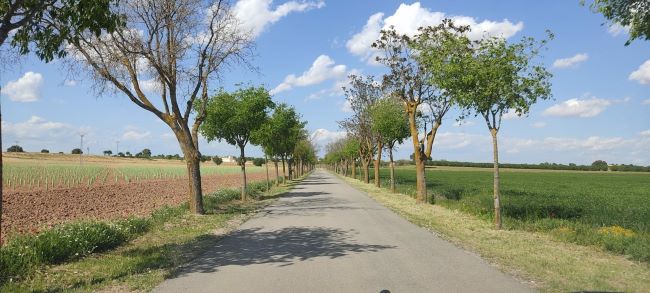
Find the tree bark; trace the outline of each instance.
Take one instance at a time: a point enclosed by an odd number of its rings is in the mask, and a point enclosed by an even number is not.
[[[393,153],[393,147],[391,147],[389,148],[390,168],[390,189],[392,193],[396,193],[395,178],[394,164]]]
[[[188,182],[190,193],[190,202],[189,200],[190,210],[194,213],[199,214],[203,214],[204,212],[202,200],[202,186],[200,174],[200,159],[197,151],[192,150],[188,150],[183,152],[184,154],[188,172]]]
[[[352,178],[356,179],[356,160],[353,159],[352,162]]]
[[[426,200],[426,186],[425,167],[424,163],[426,159],[424,153],[423,146],[421,147],[418,137],[419,133],[418,132],[416,120],[416,114],[417,104],[410,104],[406,106],[408,106],[409,123],[409,128],[411,133],[414,152],[414,157],[416,165],[416,202],[420,203],[424,203]]]
[[[364,177],[364,183],[369,183],[369,164],[370,164],[369,160],[362,160],[363,169]]]
[[[377,155],[376,159],[374,163],[374,177],[375,186],[377,187],[381,187],[380,178],[380,168],[382,152],[383,144],[380,142],[378,142],[377,147]]]
[[[500,189],[499,170],[498,153],[498,149],[497,138],[498,130],[493,127],[490,131],[492,136],[493,144],[494,173],[493,186],[494,209],[495,215],[494,222],[495,220],[495,227],[498,231],[502,228],[500,197]]]
[[[246,165],[245,158],[244,146],[243,145],[239,145],[240,149],[240,156],[241,176],[242,181],[241,192],[241,200],[246,202],[247,198],[247,193],[246,189],[247,185],[246,175],[245,166]]]
[[[282,163],[283,177],[283,183],[287,182],[286,181],[287,176],[285,166],[285,158],[283,155],[282,159]]]
[[[278,159],[274,160],[275,170],[275,176],[276,186],[279,186],[280,182],[279,181],[279,173],[278,160],[276,160]]]
[[[265,153],[265,160],[266,174],[267,190],[267,191],[270,190],[270,185],[269,172],[268,161],[268,157]]]

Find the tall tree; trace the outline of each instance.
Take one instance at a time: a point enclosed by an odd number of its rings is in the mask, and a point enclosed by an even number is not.
[[[260,144],[252,134],[260,129],[268,120],[269,111],[275,106],[268,91],[262,87],[250,87],[241,89],[231,93],[221,91],[210,99],[207,104],[205,122],[200,126],[201,133],[209,142],[215,140],[221,141],[223,139],[228,143],[237,146],[240,150],[240,158],[239,162],[241,169],[242,182],[241,193],[241,200],[247,200],[247,191],[245,147],[249,142],[255,145]]]
[[[391,192],[396,192],[393,152],[397,144],[401,144],[410,134],[409,129],[408,117],[401,102],[395,98],[388,97],[381,100],[371,109],[372,123],[373,131],[379,133],[383,141],[384,147],[389,152],[390,168],[390,186]]]
[[[79,0],[46,0],[36,1],[0,0],[0,47],[4,46],[5,42],[11,37],[11,47],[18,47],[21,54],[27,54],[32,48],[38,57],[47,62],[51,61],[55,57],[60,57],[65,55],[64,45],[66,38],[71,32],[80,33],[90,33],[98,36],[103,32],[113,32],[122,25],[121,18],[110,9],[112,4],[116,5],[117,1],[109,0],[85,1]],[[0,246],[2,243],[2,187],[0,183]],[[65,23],[63,30],[56,29],[49,25],[54,22]],[[2,155],[0,151],[0,182],[2,182]],[[0,127],[0,146],[2,132]],[[0,109],[0,121],[1,119],[1,107]],[[13,37],[9,36],[14,32]]]
[[[625,44],[626,46],[636,39],[641,39],[650,40],[650,3],[646,0],[593,0],[590,6],[593,11],[602,13],[604,17],[614,23],[610,25],[617,25],[629,28],[629,37]],[[585,0],[581,0],[581,4],[585,5]]]
[[[378,149],[378,141],[376,136],[372,131],[372,123],[370,113],[370,108],[382,97],[382,89],[372,76],[362,77],[363,76],[349,75],[350,87],[343,87],[348,102],[353,113],[352,117],[339,122],[342,128],[346,129],[348,133],[357,139],[359,143],[359,156],[364,172],[364,182],[369,184],[369,165]]]
[[[89,73],[95,81],[99,90],[115,90],[127,96],[134,104],[156,116],[171,129],[180,145],[187,166],[190,209],[196,213],[203,213],[198,132],[205,118],[210,84],[225,66],[241,63],[247,65],[251,54],[251,37],[241,31],[237,20],[226,1],[180,0],[122,0],[114,10],[123,16],[127,28],[97,37],[92,34],[77,34],[73,31],[64,39],[69,43],[73,64],[80,64],[79,68]],[[53,26],[60,29],[66,24],[55,22]]]
[[[441,24],[433,27],[420,28],[418,34],[413,37],[399,34],[392,28],[388,30],[382,30],[380,37],[372,46],[383,51],[384,55],[377,57],[377,61],[387,66],[390,71],[384,78],[384,86],[395,96],[403,101],[409,121],[409,128],[412,139],[416,169],[416,200],[423,203],[426,199],[426,188],[425,165],[426,160],[430,158],[433,145],[437,131],[443,122],[443,118],[455,103],[457,98],[455,94],[459,92],[458,86],[462,83],[452,81],[459,80],[458,63],[465,57],[470,45],[468,40],[463,34],[469,28],[456,26],[449,20],[444,20]],[[418,120],[419,116],[432,125],[430,131],[425,128],[424,135],[420,141],[419,125]],[[420,116],[423,111],[429,112],[427,116]],[[421,104],[427,108],[421,109]]]
[[[524,115],[528,113],[531,106],[540,99],[545,100],[551,97],[550,81],[551,75],[542,64],[533,63],[539,55],[540,49],[544,48],[548,40],[536,41],[532,38],[525,38],[519,42],[512,44],[501,38],[487,38],[477,42],[475,47],[476,53],[470,65],[466,67],[464,78],[468,80],[472,86],[466,89],[466,93],[461,100],[463,108],[472,112],[476,115],[483,117],[492,137],[494,166],[493,191],[495,222],[496,229],[501,229],[502,225],[501,215],[500,184],[497,135],[500,129],[503,114],[509,111],[514,111],[519,115]],[[549,32],[549,38],[554,37]]]

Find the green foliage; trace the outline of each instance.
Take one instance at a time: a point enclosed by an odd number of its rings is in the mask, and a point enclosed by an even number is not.
[[[266,154],[272,157],[286,157],[292,154],[299,140],[305,136],[304,129],[306,122],[301,121],[300,116],[293,107],[281,102],[274,110],[268,121],[252,134],[252,140],[256,143],[262,146]]]
[[[42,148],[41,153],[47,153],[45,154],[49,153],[49,150],[47,149],[43,149]]]
[[[602,13],[605,18],[612,22],[612,25],[620,25],[625,27],[629,27],[629,38],[625,44],[626,46],[636,39],[641,39],[650,40],[650,6],[647,0],[594,0],[590,6],[593,11]],[[580,1],[584,5],[585,0]]]
[[[591,165],[593,168],[594,169],[601,171],[606,171],[608,170],[608,166],[607,162],[606,162],[602,160],[595,160]]]
[[[82,150],[79,148],[74,148],[73,150],[72,148],[71,154],[83,154]]]
[[[7,152],[24,152],[23,148],[21,146],[17,145],[14,145],[10,146],[7,150]]]
[[[212,160],[216,165],[221,165],[223,162],[222,158],[218,156],[214,156],[213,155]]]
[[[253,164],[258,167],[263,165],[266,161],[264,158],[254,158],[253,160]]]
[[[396,144],[402,144],[405,139],[410,136],[408,117],[404,108],[403,103],[393,98],[386,98],[377,102],[371,109],[372,125],[373,132],[379,133],[387,146],[391,148]]]
[[[502,212],[504,219],[504,228],[546,232],[565,240],[585,245],[597,245],[613,252],[627,255],[636,260],[650,262],[650,192],[647,188],[648,174],[638,174],[565,172],[535,172],[514,171],[501,173]],[[427,179],[428,193],[436,197],[436,204],[471,213],[487,220],[493,218],[492,185],[492,174],[488,170],[484,171],[461,170],[457,171],[429,169]],[[415,195],[415,171],[412,167],[396,168],[396,184],[399,192],[411,195]],[[382,169],[380,176],[387,179],[389,175],[389,169]]]
[[[151,150],[147,148],[145,148],[140,152],[135,155],[136,158],[143,158],[147,159],[151,158]]]
[[[0,283],[13,279],[24,277],[29,272],[42,265],[55,264],[83,257],[92,253],[105,251],[113,248],[132,239],[136,236],[148,231],[151,225],[150,220],[138,218],[130,218],[110,223],[93,221],[64,224],[56,226],[52,229],[44,231],[36,235],[23,235],[13,239],[0,248],[0,272]]]
[[[268,111],[275,106],[267,90],[262,87],[250,87],[240,89],[232,93],[221,91],[209,100],[206,109],[207,112],[205,120],[200,129],[202,134],[208,141],[223,140],[230,144],[239,146],[241,148],[245,146],[249,141],[251,137],[251,133],[259,129],[268,120]]]
[[[66,56],[65,43],[79,43],[78,36],[84,33],[90,33],[98,36],[104,31],[112,32],[120,28],[123,24],[121,16],[115,13],[110,9],[119,2],[115,0],[96,0],[92,1],[76,0],[45,0],[41,1],[0,1],[0,15],[11,15],[14,23],[3,23],[0,29],[0,45],[5,41],[6,33],[11,30],[16,29],[10,45],[19,48],[20,54],[26,54],[32,50],[41,59],[48,62],[57,57]],[[14,13],[6,14],[13,9]]]

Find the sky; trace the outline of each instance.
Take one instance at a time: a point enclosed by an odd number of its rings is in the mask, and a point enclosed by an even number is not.
[[[382,76],[387,70],[373,61],[377,53],[369,47],[381,29],[392,25],[401,33],[412,34],[421,26],[438,24],[443,18],[452,18],[458,23],[470,25],[475,39],[485,34],[498,35],[515,42],[525,36],[544,38],[547,29],[556,34],[540,60],[552,74],[552,99],[535,104],[526,118],[506,113],[499,135],[500,161],[506,163],[537,163],[546,162],[588,164],[599,159],[612,163],[650,165],[650,42],[638,40],[626,47],[626,27],[607,23],[603,17],[580,5],[578,0],[522,1],[425,1],[415,2],[379,1],[307,0],[303,1],[239,0],[232,6],[242,25],[255,36],[255,57],[250,61],[260,69],[256,73],[244,68],[232,68],[224,72],[221,80],[213,82],[209,87],[214,91],[221,87],[231,91],[240,83],[263,85],[270,90],[275,101],[293,105],[306,121],[313,141],[324,151],[325,144],[346,135],[336,123],[350,115],[341,87],[349,74]],[[138,152],[149,147],[154,154],[182,153],[171,131],[154,115],[139,108],[123,95],[97,92],[91,79],[82,75],[69,73],[60,60],[46,65],[33,56],[12,59],[0,72],[3,150],[17,142],[27,151],[69,152],[80,144],[80,134],[84,134],[84,149],[99,155],[104,150]],[[447,114],[434,143],[432,158],[460,161],[488,162],[492,160],[491,140],[485,121],[474,117],[457,122],[458,110]],[[237,149],[224,142],[202,142],[200,147],[203,155],[237,155]],[[396,158],[407,159],[412,152],[412,146],[401,145],[396,152]],[[259,147],[251,146],[246,151],[252,156],[262,156]]]

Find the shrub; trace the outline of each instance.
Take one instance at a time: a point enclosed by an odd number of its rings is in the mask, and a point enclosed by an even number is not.
[[[14,145],[10,146],[7,150],[7,152],[24,152],[23,148],[21,146],[17,145]]]
[[[71,154],[83,154],[82,150],[79,148],[74,148],[71,152]]]
[[[43,149],[42,148],[41,153],[49,153],[49,150],[45,149]]]
[[[221,158],[218,156],[214,156],[212,159],[213,162],[217,165],[221,165],[223,162],[222,158]]]
[[[254,158],[253,160],[253,164],[256,166],[261,166],[267,161],[263,158]]]

